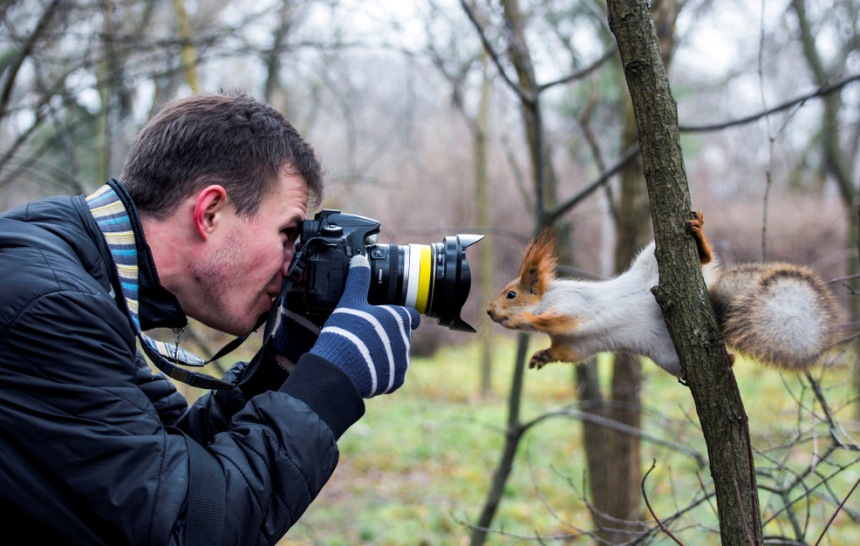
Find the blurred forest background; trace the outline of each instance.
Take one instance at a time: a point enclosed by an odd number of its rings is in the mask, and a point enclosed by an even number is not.
[[[166,100],[196,92],[240,89],[281,109],[318,151],[328,175],[324,205],[381,220],[381,243],[437,242],[458,232],[487,235],[468,252],[473,274],[472,294],[461,316],[478,329],[478,336],[445,330],[427,319],[415,335],[414,355],[428,358],[457,346],[467,351],[458,366],[478,371],[469,400],[508,399],[498,424],[517,439],[531,427],[518,421],[521,353],[511,382],[500,389],[498,373],[508,373],[514,335],[492,326],[483,311],[488,298],[516,275],[523,246],[543,222],[553,221],[563,232],[559,250],[565,272],[595,279],[614,275],[653,237],[629,97],[604,0],[5,0],[0,6],[0,211],[48,194],[89,192],[120,172],[126,150],[140,127]],[[652,15],[677,107],[693,207],[705,211],[706,231],[726,265],[754,259],[787,260],[811,266],[828,278],[852,318],[856,313],[857,234],[860,179],[860,0],[653,0]],[[782,450],[776,455],[757,445],[772,471],[765,486],[779,501],[768,521],[784,521],[775,534],[801,544],[814,542],[831,515],[849,526],[859,524],[858,481],[858,371],[850,348],[829,358],[823,371],[793,379],[814,397],[794,400],[795,439],[769,438]],[[567,540],[580,535],[601,543],[646,543],[661,535],[645,511],[640,483],[650,461],[642,461],[641,434],[624,433],[621,440],[599,418],[640,429],[643,375],[638,359],[609,363],[588,363],[561,371],[582,427],[566,422],[561,429],[588,445],[586,496],[589,528],[565,529]],[[474,545],[499,536],[494,523],[517,452],[517,441],[496,447],[484,470],[497,466],[492,486],[486,473],[467,523],[451,523]],[[792,508],[822,492],[824,507],[816,526],[805,525]],[[832,489],[816,468],[830,456],[846,489]],[[223,343],[217,335],[195,327],[190,333],[205,352]],[[789,470],[788,461],[812,449],[816,456]],[[707,483],[695,484],[702,496],[691,504],[712,496]],[[392,544],[455,543],[430,539]],[[840,385],[839,397],[821,385]]]

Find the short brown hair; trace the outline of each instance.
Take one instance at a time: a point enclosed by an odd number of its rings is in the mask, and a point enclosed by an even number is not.
[[[172,214],[181,201],[209,184],[222,184],[241,215],[254,215],[264,197],[277,181],[283,167],[287,167],[304,179],[308,187],[312,208],[320,203],[323,187],[321,167],[312,147],[306,143],[293,126],[275,109],[243,93],[197,94],[170,102],[146,124],[132,145],[121,178],[141,214],[161,219]]]

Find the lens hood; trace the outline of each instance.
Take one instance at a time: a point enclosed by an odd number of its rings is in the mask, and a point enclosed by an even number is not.
[[[474,328],[459,317],[469,294],[471,285],[471,273],[465,252],[466,248],[481,240],[484,236],[472,234],[459,234],[453,237],[449,236],[444,237],[443,242],[437,245],[435,265],[436,269],[435,281],[430,305],[426,312],[426,316],[438,319],[439,324],[453,330],[475,332]]]

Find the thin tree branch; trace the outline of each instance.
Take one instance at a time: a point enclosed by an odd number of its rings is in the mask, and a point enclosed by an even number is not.
[[[652,464],[648,471],[644,475],[642,480],[641,487],[642,494],[647,507],[652,517],[657,523],[661,531],[665,533],[669,537],[680,546],[684,545],[667,529],[659,518],[655,513],[650,503],[645,487],[645,483],[647,478],[656,466],[656,459],[652,459]]]
[[[679,131],[684,132],[708,132],[721,130],[750,123],[770,115],[793,107],[804,103],[810,99],[825,96],[829,94],[840,90],[844,87],[856,81],[860,80],[860,74],[857,74],[843,77],[823,85],[811,92],[790,100],[761,112],[753,114],[734,120],[719,123],[702,125],[679,125]]]
[[[541,85],[537,88],[539,93],[554,86],[566,84],[584,78],[599,68],[610,59],[617,54],[617,45],[611,47],[599,58],[590,65],[580,70],[558,79]]]
[[[567,409],[561,409],[554,411],[550,411],[540,415],[530,421],[523,424],[521,434],[525,433],[530,428],[551,417],[564,416],[590,422],[633,436],[660,446],[667,447],[690,456],[695,459],[699,467],[704,467],[708,464],[703,455],[691,447],[652,436],[639,429],[606,417],[592,413]]]
[[[817,546],[821,543],[825,536],[829,528],[847,501],[853,494],[856,489],[860,486],[860,479],[857,479],[854,484],[850,490],[839,505],[836,511],[832,514],[824,528],[815,544]]]
[[[521,100],[530,104],[535,104],[537,97],[528,94],[515,82],[510,78],[501,62],[498,54],[493,47],[471,7],[466,2],[466,0],[460,0],[461,6],[478,33],[484,48],[496,66],[501,76],[505,82]]]
[[[567,200],[561,203],[552,210],[548,212],[546,219],[546,225],[550,225],[566,212],[577,205],[594,191],[603,185],[613,176],[639,155],[640,151],[638,144],[627,149],[611,167],[605,171],[597,178]]]
[[[17,74],[23,64],[24,61],[34,48],[35,44],[46,30],[61,0],[53,0],[53,2],[46,8],[32,33],[28,36],[15,60],[10,65],[7,70],[7,77],[0,96],[0,120],[6,114]]]

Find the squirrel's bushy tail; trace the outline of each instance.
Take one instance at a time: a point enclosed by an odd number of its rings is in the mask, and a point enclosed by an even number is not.
[[[808,368],[840,340],[841,312],[826,283],[809,269],[791,264],[744,264],[724,273],[711,289],[711,299],[720,322],[723,336],[727,344],[736,351],[780,368],[800,370]]]

